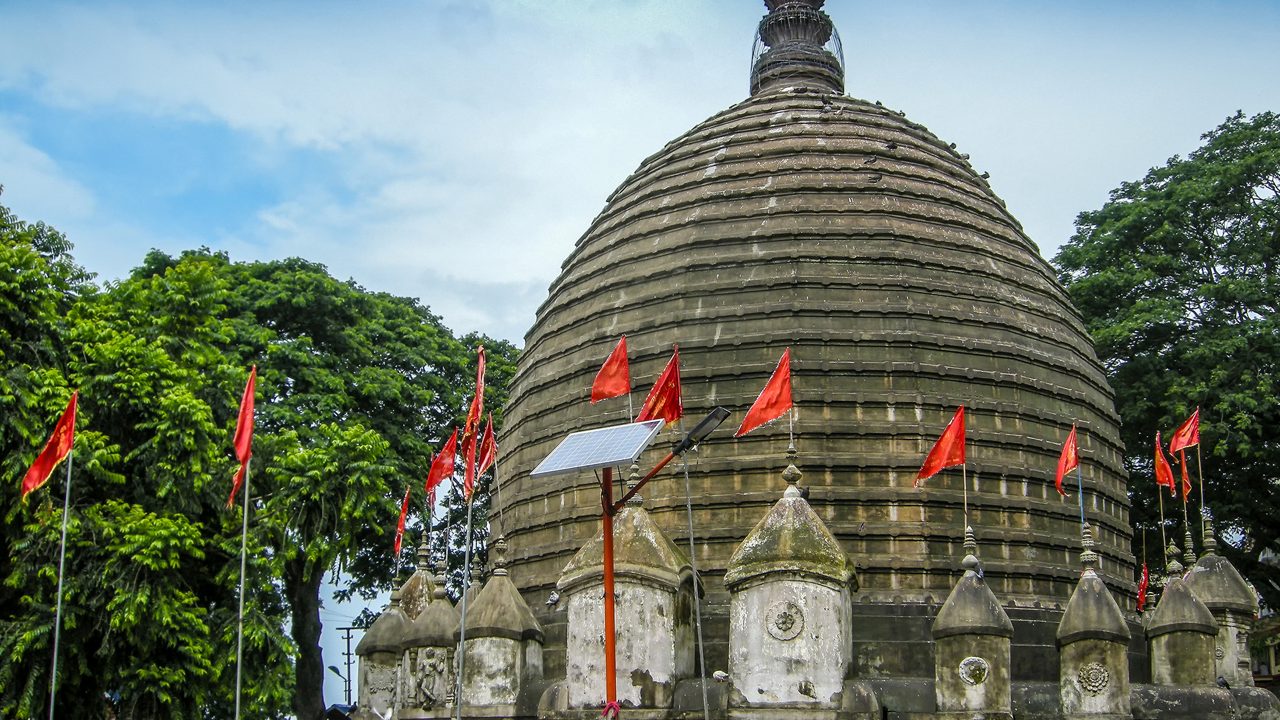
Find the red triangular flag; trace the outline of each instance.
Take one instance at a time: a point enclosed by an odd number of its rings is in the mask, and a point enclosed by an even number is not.
[[[960,405],[945,429],[928,454],[915,482],[916,488],[925,479],[933,476],[943,469],[965,464],[965,427],[964,406]]]
[[[24,503],[28,495],[45,484],[54,470],[66,457],[73,447],[78,399],[78,391],[73,391],[67,406],[64,410],[44,447],[25,475],[21,485],[21,499]]]
[[[433,512],[436,498],[436,491],[438,484],[438,480],[435,485],[431,484],[430,479],[431,471],[434,467],[434,455],[432,455],[429,465],[428,480],[424,487],[427,494],[427,508],[429,516]]]
[[[458,431],[455,427],[451,436],[434,458],[431,464],[425,486],[428,496],[434,498],[436,489],[443,480],[453,476],[455,471]]]
[[[1079,455],[1077,439],[1077,429],[1074,423],[1072,428],[1063,445],[1057,466],[1055,485],[1058,492],[1062,495],[1066,494],[1063,488],[1063,479],[1065,475],[1079,465]]]
[[[394,543],[393,555],[397,558],[400,554],[408,509],[410,496],[410,488],[406,488],[399,517]]]
[[[233,478],[233,486],[227,502],[228,509],[234,504],[235,497],[242,483],[251,454],[252,437],[254,429],[254,401],[256,381],[256,364],[252,368],[242,396],[233,443],[235,454],[241,465]]]
[[[1165,457],[1162,448],[1161,434],[1157,430],[1155,444],[1155,472],[1156,482],[1158,486],[1168,487],[1171,495],[1176,496],[1176,485],[1169,462]]]
[[[1199,445],[1199,407],[1172,433],[1169,443],[1169,453],[1176,453],[1188,447]]]
[[[763,389],[748,411],[735,435],[739,437],[764,424],[779,418],[793,406],[792,396],[790,362],[791,358],[790,349],[786,348],[773,373]]]
[[[483,475],[486,470],[493,466],[496,462],[497,447],[494,431],[492,415],[490,414],[488,418],[488,423],[482,437],[479,450],[478,474]]]
[[[1149,574],[1146,562],[1142,564],[1142,573],[1138,587],[1137,598],[1137,611],[1141,613],[1144,609],[1149,585]]]
[[[623,335],[595,377],[592,385],[590,402],[593,404],[601,400],[625,395],[630,393],[629,363],[627,355],[626,336]]]
[[[475,389],[463,430],[462,440],[465,442],[468,438],[474,437],[478,430],[483,410],[486,361],[484,346],[477,346],[477,371]]]
[[[636,419],[637,422],[661,418],[668,424],[680,418],[683,414],[679,368],[678,346],[673,349],[673,355],[648,394]]]

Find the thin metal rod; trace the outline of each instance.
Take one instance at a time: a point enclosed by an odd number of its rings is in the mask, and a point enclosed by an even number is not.
[[[1078,479],[1079,510],[1082,528],[1087,524],[1085,514],[1084,493],[1082,472],[1078,461],[1076,467]]]
[[[694,615],[700,670],[699,674],[704,720],[710,720],[709,704],[706,680],[706,667],[699,591],[700,577],[697,564],[691,501],[691,488],[687,457],[682,457],[683,473],[685,482],[687,519],[689,542],[690,561],[694,579],[693,592]]]
[[[642,478],[615,503],[611,505],[613,513],[619,512],[631,498],[641,490],[645,484],[655,476],[675,457],[675,453],[668,453],[661,461]],[[606,472],[611,473],[612,469],[607,467]]]
[[[61,532],[60,555],[58,576],[52,663],[50,679],[50,695],[49,718],[53,720],[55,711],[56,699],[58,657],[60,638],[60,630],[62,609],[63,581],[65,565],[66,545],[66,540],[72,472],[73,449],[68,451],[67,460],[66,486],[64,496],[64,508]]]
[[[1208,514],[1208,509],[1205,501],[1204,486],[1200,446],[1197,442],[1196,448],[1197,464],[1197,476],[1199,485],[1201,508],[1201,535],[1203,536],[1205,532],[1205,527]]]
[[[628,403],[628,419],[634,422],[635,416],[633,409],[632,402],[632,394],[629,388],[627,395]]]
[[[1163,507],[1163,486],[1157,485],[1157,493],[1159,504],[1161,538],[1162,540],[1161,555],[1164,559],[1168,545],[1165,528],[1165,519]]]
[[[967,496],[967,463],[962,463],[962,488],[963,498],[964,524],[966,532],[970,525]]]
[[[788,408],[788,420],[789,442],[789,446],[794,446],[794,414],[795,410],[794,404]]]
[[[241,716],[241,704],[244,606],[245,590],[247,531],[248,511],[250,488],[250,456],[245,463],[245,474],[243,491],[242,532],[242,538],[237,626],[236,678],[235,689],[235,719],[239,720]]]
[[[465,669],[465,653],[467,602],[467,598],[470,582],[470,569],[472,522],[472,516],[473,502],[467,502],[467,516],[463,574],[462,578],[460,632],[458,648],[456,652],[457,668],[455,703],[456,716],[458,720],[462,718],[462,702],[463,676]]]
[[[612,468],[607,467],[603,469],[602,490],[603,588],[604,596],[603,600],[604,620],[606,705],[606,711],[617,702],[615,642],[614,554],[613,539],[613,516],[615,511],[612,500]]]

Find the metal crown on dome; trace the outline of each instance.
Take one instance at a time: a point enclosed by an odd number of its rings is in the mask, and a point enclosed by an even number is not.
[[[825,0],[764,0],[770,12],[760,22],[753,51],[751,78],[751,95],[793,86],[813,87],[839,94],[844,91],[843,54],[840,39],[829,16],[821,10]]]

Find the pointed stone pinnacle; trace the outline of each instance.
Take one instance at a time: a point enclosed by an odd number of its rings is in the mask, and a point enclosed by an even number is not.
[[[1179,550],[1171,540],[1165,550],[1167,560],[1166,569],[1166,573],[1171,577],[1179,575],[1183,572],[1184,567],[1178,560]]]
[[[1212,520],[1204,518],[1203,543],[1203,555],[1207,557],[1216,554],[1217,547],[1217,543],[1213,527]]]
[[[977,570],[980,565],[980,561],[978,557],[978,548],[974,532],[972,526],[966,526],[963,546],[966,554],[961,563],[966,570]]]
[[[788,464],[782,474],[783,479],[788,483],[788,487],[784,492],[784,497],[795,497],[801,495],[797,485],[803,474],[796,466],[797,452],[794,443],[789,445],[786,455],[788,460]]]
[[[417,548],[417,570],[426,573],[430,572],[430,555],[428,542],[427,538],[428,534],[428,529],[424,527],[420,542]]]
[[[504,576],[508,575],[506,554],[507,550],[507,543],[504,536],[500,534],[492,546],[493,568],[492,575],[497,576]]]
[[[1189,524],[1185,530],[1185,550],[1183,557],[1187,567],[1193,566],[1196,561],[1196,556],[1193,547],[1193,536]]]
[[[628,493],[632,490],[639,484],[640,474],[640,465],[633,463],[630,467],[626,487]],[[634,506],[638,507],[643,505],[644,499],[638,492],[627,501],[627,506]]]
[[[1087,523],[1082,526],[1082,546],[1083,550],[1080,556],[1080,559],[1083,571],[1096,570],[1099,559],[1098,555],[1094,550],[1095,545],[1090,527]]]

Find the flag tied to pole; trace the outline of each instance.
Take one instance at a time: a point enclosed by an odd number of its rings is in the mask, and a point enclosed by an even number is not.
[[[623,335],[596,375],[592,385],[590,402],[594,404],[599,401],[624,395],[630,392],[629,364],[627,355],[626,336]]]
[[[960,405],[945,429],[928,454],[915,480],[915,487],[919,486],[920,482],[933,476],[945,468],[965,464],[965,423],[964,406]]]
[[[1144,609],[1149,585],[1149,574],[1146,562],[1142,564],[1142,571],[1137,594],[1137,611],[1141,613]]]
[[[679,368],[678,346],[673,349],[673,355],[650,391],[636,419],[639,422],[661,418],[668,424],[680,418],[683,414]]]
[[[1055,485],[1058,492],[1064,496],[1063,481],[1064,476],[1079,465],[1079,456],[1076,424],[1073,424],[1071,431],[1063,445],[1057,466]]]
[[[234,505],[236,495],[243,481],[251,454],[252,437],[254,429],[254,403],[256,379],[256,364],[252,368],[242,396],[233,443],[235,453],[240,465],[233,479],[233,486],[227,502],[228,509]]]
[[[471,406],[464,427],[463,439],[464,453],[464,496],[467,502],[470,502],[474,488],[476,469],[477,436],[483,408],[485,365],[485,352],[483,346],[477,346],[477,369],[476,384]]]
[[[425,486],[427,494],[433,505],[437,487],[445,478],[452,477],[455,471],[457,449],[458,431],[456,427],[449,439],[434,458],[429,470]]]
[[[1192,485],[1189,477],[1185,453],[1185,449],[1178,450],[1182,484],[1182,491],[1184,503],[1188,501],[1192,489]]]
[[[1171,467],[1163,452],[1162,447],[1161,434],[1157,430],[1155,442],[1155,470],[1156,482],[1158,486],[1168,487],[1169,491],[1172,496],[1176,496],[1176,483],[1174,479]]]
[[[78,400],[78,391],[73,391],[67,406],[57,422],[51,435],[42,450],[25,475],[21,485],[21,500],[25,502],[29,494],[46,484],[52,473],[70,452],[73,446]]]
[[[793,407],[790,362],[790,348],[786,348],[773,373],[763,389],[748,411],[734,437],[740,437],[760,426],[780,417]]]
[[[488,415],[488,422],[480,443],[478,467],[477,474],[482,475],[491,467],[496,463],[497,448],[492,415]]]
[[[404,532],[409,504],[410,494],[410,488],[406,488],[399,517],[394,543],[393,555],[398,558],[401,551],[403,534]]]
[[[1198,446],[1199,442],[1199,407],[1172,433],[1169,443],[1169,453],[1177,453],[1190,446]]]

